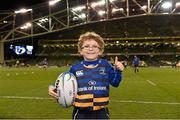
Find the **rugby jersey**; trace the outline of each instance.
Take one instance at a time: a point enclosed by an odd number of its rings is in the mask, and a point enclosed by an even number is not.
[[[115,87],[118,87],[121,80],[122,75],[120,70],[116,70],[111,64],[109,64],[107,60],[103,59],[98,59],[100,60],[92,61],[82,61],[79,63],[75,64],[70,68],[70,72],[74,74],[75,75],[77,79],[78,87],[77,95],[74,102],[74,106],[79,108],[80,109],[92,111],[101,109],[107,107],[107,106],[109,102],[109,84],[110,84]]]

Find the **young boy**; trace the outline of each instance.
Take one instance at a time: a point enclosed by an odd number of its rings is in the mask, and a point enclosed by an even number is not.
[[[79,63],[75,64],[71,66],[70,71],[72,73],[76,76],[78,85],[78,90],[77,95],[74,102],[74,110],[72,115],[72,119],[109,119],[109,112],[107,106],[109,102],[109,84],[110,84],[115,87],[118,87],[122,77],[121,72],[124,68],[124,67],[121,62],[119,62],[117,56],[115,59],[114,68],[107,60],[98,58],[103,54],[104,48],[104,42],[101,36],[93,32],[85,32],[87,33],[81,35],[79,39],[78,45],[78,49],[79,53],[83,56],[84,60]],[[49,89],[49,94],[55,98],[57,98],[57,94],[53,91],[55,91],[51,86]]]

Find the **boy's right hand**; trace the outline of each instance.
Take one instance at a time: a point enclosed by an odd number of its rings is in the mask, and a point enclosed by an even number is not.
[[[50,85],[49,86],[49,90],[48,88],[49,95],[56,99],[58,99],[57,91],[55,87],[56,86]]]
[[[114,64],[116,68],[122,71],[123,71],[124,67],[124,65],[119,61],[117,56],[116,55]]]

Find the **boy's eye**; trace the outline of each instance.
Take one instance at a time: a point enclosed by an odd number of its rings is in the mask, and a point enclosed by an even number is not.
[[[86,49],[87,50],[91,48],[94,49],[100,49],[100,47],[95,45],[92,46],[86,45],[82,47],[82,49]]]

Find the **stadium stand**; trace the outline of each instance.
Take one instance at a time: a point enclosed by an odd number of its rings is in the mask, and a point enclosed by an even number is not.
[[[133,55],[138,55],[141,60],[145,62],[147,66],[158,66],[167,65],[169,66],[180,61],[180,19],[179,8],[175,4],[171,10],[165,10],[161,8],[165,0],[160,0],[150,1],[150,4],[145,1],[129,0],[128,4],[124,1],[120,1],[114,0],[107,3],[103,3],[92,0],[87,3],[85,1],[77,2],[69,0],[69,6],[67,7],[65,0],[63,0],[51,8],[50,8],[46,2],[32,7],[33,9],[29,11],[29,16],[25,19],[21,19],[22,15],[11,13],[13,12],[6,12],[6,14],[0,15],[0,20],[3,24],[0,24],[1,46],[4,46],[4,55],[1,55],[1,64],[13,64],[17,60],[21,61],[28,61],[25,63],[35,65],[40,63],[45,56],[49,61],[49,65],[55,65],[60,66],[69,65],[79,60],[80,58],[77,52],[77,43],[79,35],[87,31],[94,31],[101,35],[105,40],[105,50],[104,57],[109,58],[116,56],[120,57],[122,61],[128,61],[129,65]],[[33,45],[33,55],[16,55],[9,49],[10,45]],[[31,21],[33,27],[25,31],[21,28],[27,20]],[[6,20],[12,22],[8,24],[3,23]],[[179,3],[175,0],[173,4]],[[150,7],[146,6],[143,4],[150,5]],[[126,8],[130,8],[128,12]],[[105,10],[104,12],[100,10]]]

